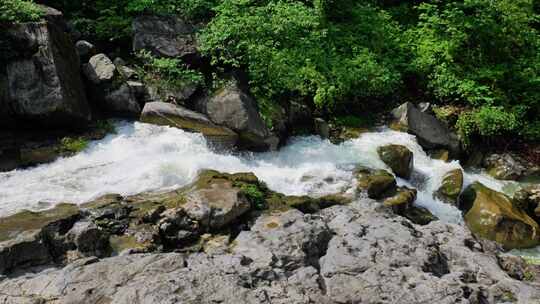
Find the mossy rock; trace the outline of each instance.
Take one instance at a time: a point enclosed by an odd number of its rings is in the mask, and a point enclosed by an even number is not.
[[[45,211],[35,212],[26,210],[4,218],[0,218],[0,242],[16,238],[21,233],[28,231],[37,231],[41,230],[49,225],[64,221],[73,222],[80,216],[80,210],[76,205],[72,204],[63,203],[57,205],[53,208]]]
[[[407,147],[400,145],[395,145],[391,145],[381,146],[377,148],[377,151],[381,160],[392,169],[393,172],[399,177],[407,179],[410,177],[413,170],[413,154]]]
[[[420,225],[426,225],[433,221],[438,220],[438,218],[432,214],[429,210],[423,207],[413,205],[408,208],[406,208],[402,214],[405,217],[414,223]]]
[[[392,208],[398,210],[404,210],[413,204],[416,199],[417,193],[417,189],[412,189],[405,187],[399,187],[393,194],[388,196],[383,202],[384,205]]]
[[[432,159],[436,159],[441,160],[445,162],[448,162],[450,158],[449,155],[449,151],[445,149],[437,149],[439,150],[435,150],[429,151],[429,155]]]
[[[362,191],[367,191],[368,197],[374,199],[378,199],[383,197],[384,193],[390,190],[395,189],[396,185],[396,181],[393,175],[385,170],[372,170],[364,168],[359,168],[356,172],[358,184],[357,185],[358,189]]]
[[[464,218],[466,223],[469,228],[476,236],[498,242],[507,249],[520,248],[527,248],[536,246],[540,244],[540,227],[526,212],[514,204],[507,196],[503,194],[488,188],[479,182],[475,182],[465,189],[459,200],[459,207],[464,213]]]
[[[434,195],[443,201],[455,205],[457,204],[457,200],[462,190],[463,186],[463,173],[461,169],[455,169],[446,173],[443,177],[443,179],[440,187]]]

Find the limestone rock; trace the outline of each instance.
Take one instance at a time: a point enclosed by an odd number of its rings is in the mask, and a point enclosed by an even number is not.
[[[111,83],[117,74],[116,66],[113,63],[106,55],[101,53],[91,57],[88,63],[83,66],[83,70],[84,74],[88,80],[90,80],[93,84],[98,85],[106,83]]]

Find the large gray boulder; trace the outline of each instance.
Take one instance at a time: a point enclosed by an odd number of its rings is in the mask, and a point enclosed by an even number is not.
[[[454,158],[460,154],[460,142],[456,135],[449,130],[445,125],[434,116],[430,114],[421,111],[411,103],[407,102],[392,111],[392,114],[397,121],[399,128],[404,130],[416,136],[420,145],[426,149],[437,149],[441,148],[449,150]]]
[[[178,17],[168,16],[158,16],[144,15],[135,18],[132,25],[133,33],[133,51],[137,53],[144,50],[151,52],[153,56],[162,57],[185,57],[196,56],[197,52],[197,48],[195,36],[195,28],[190,24]]]
[[[265,151],[274,148],[269,140],[271,135],[258,111],[257,103],[250,95],[243,90],[235,83],[229,83],[214,93],[211,97],[207,99],[203,109],[214,123],[228,127],[240,135],[239,146],[243,149],[257,151]]]
[[[105,54],[101,53],[91,57],[88,63],[83,66],[83,70],[84,74],[89,81],[96,85],[100,85],[112,82],[117,74],[116,66],[113,63]]]
[[[45,21],[19,24],[3,24],[0,33],[0,126],[11,128],[16,128],[14,124],[27,127],[65,127],[85,125],[90,119],[90,109],[85,96],[79,69],[79,57],[71,39],[64,30],[65,25],[61,20],[61,13],[51,8],[46,10]]]
[[[182,129],[191,132],[201,133],[213,143],[226,148],[231,148],[235,146],[239,136],[233,131],[228,128],[216,125],[204,115],[187,109],[183,107],[169,103],[159,102],[151,102],[144,105],[140,120],[143,122],[170,126]]]
[[[368,200],[361,200],[345,206],[333,206],[311,216],[292,210],[263,214],[255,220],[250,230],[243,231],[227,245],[229,250],[216,250],[210,253],[166,253],[125,255],[102,259],[88,258],[79,260],[62,268],[26,274],[0,281],[0,302],[8,304],[35,303],[76,303],[80,304],[111,303],[119,304],[172,303],[198,304],[203,303],[247,304],[274,303],[282,304],[405,303],[415,304],[426,303],[537,303],[540,299],[540,290],[536,284],[514,279],[502,268],[495,252],[487,250],[489,243],[479,243],[464,226],[435,221],[425,226],[417,226],[402,218],[379,208]]]

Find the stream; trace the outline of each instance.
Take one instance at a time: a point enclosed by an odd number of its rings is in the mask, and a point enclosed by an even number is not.
[[[216,151],[211,149],[202,135],[186,132],[179,129],[136,122],[115,122],[116,134],[110,134],[103,139],[91,142],[87,149],[71,157],[58,159],[54,162],[27,169],[0,173],[0,216],[10,215],[23,209],[37,210],[49,208],[59,202],[83,203],[109,193],[131,195],[146,191],[173,189],[188,184],[194,180],[201,169],[213,169],[229,173],[240,172],[252,172],[273,190],[290,195],[306,195],[317,196],[344,191],[354,191],[356,183],[352,172],[357,165],[380,169],[389,169],[379,158],[376,150],[379,145],[398,144],[408,147],[414,154],[414,173],[409,181],[397,178],[398,184],[415,187],[418,191],[417,204],[427,208],[441,220],[454,223],[462,223],[460,210],[433,197],[432,193],[438,189],[445,173],[452,169],[461,168],[458,161],[446,162],[430,158],[423,150],[413,135],[386,129],[365,133],[360,137],[337,145],[314,136],[292,138],[287,145],[277,152],[236,154]],[[464,175],[464,187],[476,180],[497,191],[506,191],[515,187],[515,182],[498,181],[481,172],[466,171]],[[531,258],[540,258],[540,248],[516,252]]]

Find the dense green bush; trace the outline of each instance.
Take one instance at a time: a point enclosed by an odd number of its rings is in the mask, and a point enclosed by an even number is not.
[[[158,58],[154,57],[148,52],[142,52],[137,55],[142,64],[137,69],[139,78],[143,80],[145,83],[150,84],[158,90],[158,93],[168,91],[174,91],[182,88],[188,85],[199,85],[203,84],[204,78],[201,73],[187,68],[183,62],[179,59],[171,58]]]
[[[413,55],[410,68],[423,83],[426,89],[441,103],[466,103],[475,109],[460,118],[458,125],[463,135],[474,135],[491,136],[518,133],[535,139],[540,130],[529,130],[537,127],[540,103],[540,34],[534,24],[538,17],[534,12],[531,0],[467,0],[465,1],[429,1],[418,6],[419,16],[419,23],[407,31],[406,48],[410,48]]]
[[[313,100],[317,106],[331,109],[336,103],[353,99],[388,95],[400,85],[400,75],[396,67],[400,58],[397,38],[399,34],[398,27],[385,12],[369,4],[358,4],[353,1],[336,1],[316,0],[312,2],[269,0],[264,1],[244,0],[224,0],[216,9],[216,16],[200,36],[201,51],[205,54],[211,56],[215,64],[244,68],[248,71],[254,93],[260,98],[277,99],[284,97]]]
[[[5,22],[15,23],[35,21],[39,20],[42,16],[43,12],[33,1],[29,0],[0,0],[0,23]]]

